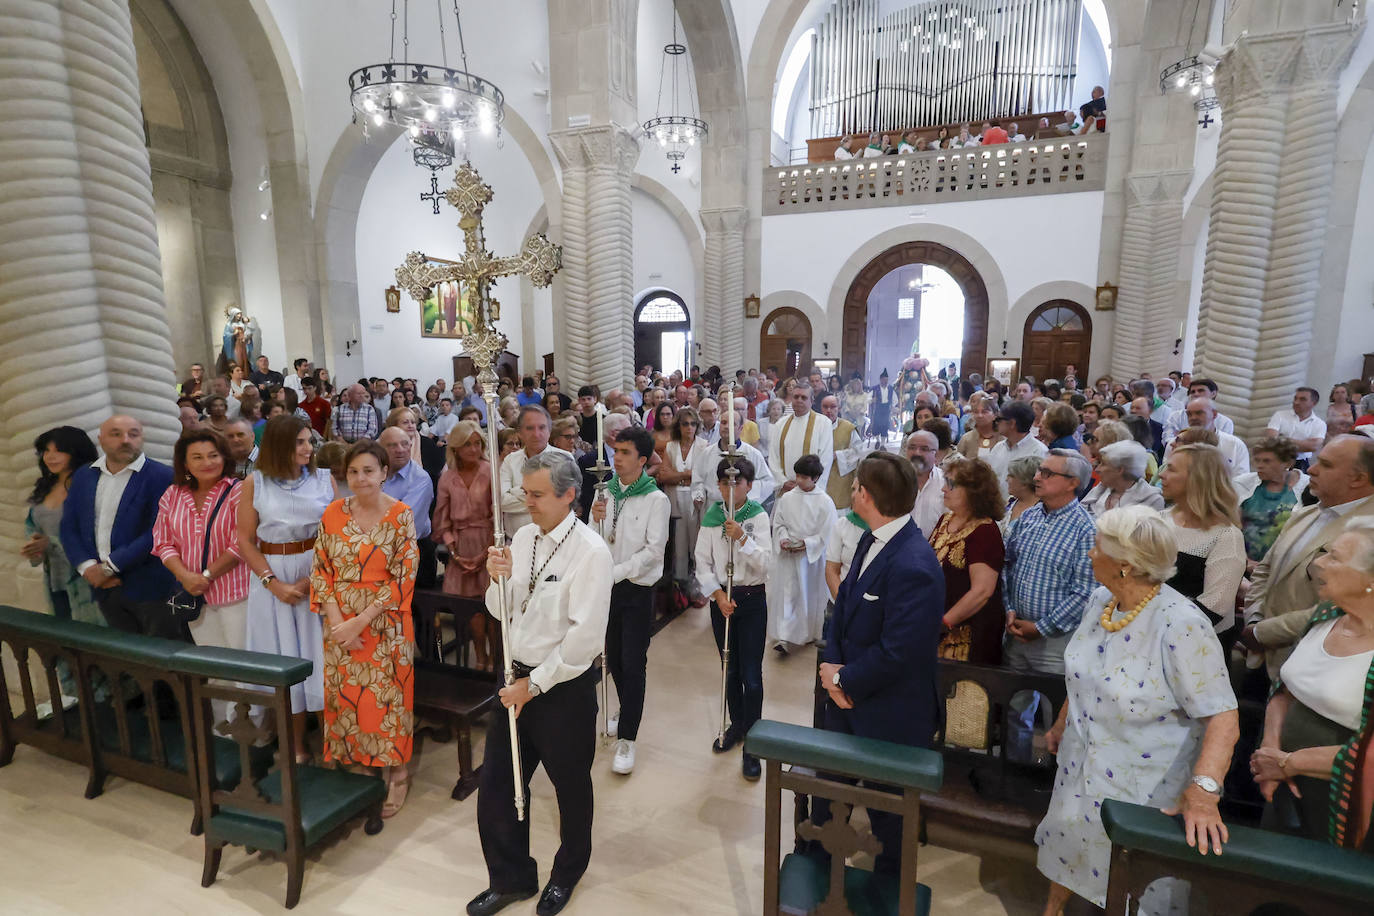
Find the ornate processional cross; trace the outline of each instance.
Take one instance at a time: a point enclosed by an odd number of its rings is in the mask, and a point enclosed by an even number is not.
[[[485,248],[482,214],[485,206],[493,199],[493,191],[470,164],[465,162],[456,170],[453,186],[442,195],[461,215],[459,222],[465,241],[465,254],[456,262],[434,262],[421,252],[411,252],[395,273],[397,285],[406,290],[422,307],[440,282],[456,280],[470,305],[473,330],[463,336],[463,346],[479,369],[478,378],[488,393],[494,394],[497,386],[496,363],[508,340],[495,328],[496,315],[490,295],[491,281],[503,276],[525,275],[539,288],[547,287],[562,264],[562,249],[540,233],[527,238],[519,255],[498,258]]]

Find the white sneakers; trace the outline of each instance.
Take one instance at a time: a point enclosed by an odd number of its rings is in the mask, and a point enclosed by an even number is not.
[[[607,720],[607,733],[609,737],[613,738],[617,737],[619,716],[609,716]]]
[[[632,773],[635,763],[635,745],[633,741],[622,739],[617,741],[612,767],[614,773],[625,775]]]

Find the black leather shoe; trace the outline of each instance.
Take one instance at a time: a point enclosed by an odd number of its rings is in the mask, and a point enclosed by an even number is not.
[[[537,889],[532,889],[506,893],[502,893],[489,888],[480,894],[467,904],[466,911],[469,916],[489,916],[498,912],[514,903],[526,900],[532,897],[537,893]]]
[[[722,738],[713,741],[712,746],[713,752],[718,754],[727,752],[735,746],[740,740],[740,735],[735,726],[731,725],[725,732]]]
[[[760,779],[761,775],[761,765],[759,760],[756,756],[746,753],[742,754],[742,773],[745,779],[752,782]]]
[[[573,886],[561,886],[549,883],[544,889],[536,908],[536,916],[554,916],[565,908],[573,893]]]

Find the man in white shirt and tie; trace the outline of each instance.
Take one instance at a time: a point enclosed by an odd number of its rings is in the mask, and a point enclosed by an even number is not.
[[[793,466],[798,458],[805,454],[813,454],[820,458],[823,469],[822,479],[817,482],[818,487],[825,490],[833,462],[833,425],[828,418],[812,410],[813,394],[810,384],[799,382],[792,390],[793,415],[782,422],[776,431],[770,431],[769,455],[768,463],[775,481],[781,482],[780,492],[786,492],[795,486]]]
[[[547,411],[540,405],[526,405],[520,409],[516,425],[519,430],[523,450],[512,455],[502,462],[499,474],[504,527],[508,537],[530,522],[530,515],[527,509],[522,479],[522,467],[525,459],[532,458],[550,450],[571,456],[568,452],[549,445],[551,423]]]
[[[612,554],[603,540],[572,514],[582,476],[575,462],[567,453],[549,448],[526,460],[516,452],[505,463],[518,465],[530,523],[515,531],[509,549],[490,548],[487,569],[492,581],[486,596],[488,609],[499,615],[502,602],[510,616],[509,641],[514,680],[498,693],[503,707],[515,709],[526,800],[532,771],[542,763],[557,795],[561,843],[538,906],[538,913],[556,914],[565,907],[590,860],[593,810],[591,771],[596,746],[597,676],[591,665],[604,648],[612,583]],[[529,848],[529,814],[519,820],[514,805],[514,775],[508,714],[502,712],[489,722],[478,800],[478,825],[490,886],[467,905],[468,916],[487,916],[538,893],[538,870]]]

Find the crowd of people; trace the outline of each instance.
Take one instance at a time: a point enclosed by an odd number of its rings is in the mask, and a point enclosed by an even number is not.
[[[280,374],[263,358],[210,380],[197,364],[179,390],[183,433],[169,467],[144,455],[140,421],[115,415],[100,426],[97,452],[85,432],[65,425],[40,435],[24,557],[43,568],[54,613],[131,632],[307,658],[315,669],[291,696],[300,761],[373,768],[388,782],[387,817],[405,804],[414,729],[414,589],[433,588],[489,608],[468,625],[476,667],[495,667],[497,614],[510,611],[513,682],[500,688],[501,703],[517,710],[526,773],[542,763],[557,790],[563,840],[538,912],[560,911],[591,857],[591,769],[595,753],[597,657],[604,653],[620,706],[606,711],[616,774],[631,775],[648,690],[647,661],[656,592],[708,611],[726,671],[728,722],[711,749],[729,753],[763,713],[763,656],[822,646],[817,674],[827,698],[823,727],[925,747],[934,740],[936,657],[1066,678],[1069,694],[1045,740],[1060,759],[1051,809],[1037,832],[1040,868],[1051,882],[1047,912],[1059,912],[1073,893],[1104,905],[1110,850],[1097,813],[1105,796],[1181,811],[1191,843],[1220,851],[1227,835],[1217,806],[1238,740],[1237,695],[1269,702],[1248,768],[1265,800],[1265,827],[1370,849],[1369,781],[1374,671],[1374,401],[1363,380],[1335,386],[1326,399],[1304,386],[1248,446],[1216,405],[1217,383],[1179,371],[1127,380],[1020,379],[1009,392],[995,380],[904,362],[903,389],[811,372],[781,379],[778,370],[637,372],[633,388],[566,392],[555,375],[501,380],[492,417],[476,380],[363,379],[341,388],[304,358]],[[538,891],[526,820],[516,818],[506,717],[490,723],[477,813],[492,885],[467,910],[490,914]],[[895,863],[901,830],[879,815],[880,866]],[[501,440],[495,475],[485,447],[489,423]],[[743,753],[742,777],[759,779],[760,761]],[[495,549],[496,503],[509,548]],[[308,741],[310,713],[318,714],[319,740]]]

